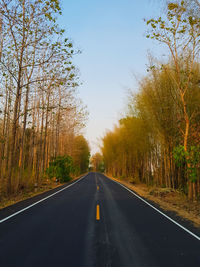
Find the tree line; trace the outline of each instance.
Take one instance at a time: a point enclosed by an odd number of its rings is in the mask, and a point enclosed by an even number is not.
[[[79,132],[84,127],[87,117],[87,112],[86,108],[76,94],[79,83],[79,73],[73,62],[73,57],[80,52],[74,49],[71,41],[57,23],[57,17],[62,14],[59,0],[42,1],[38,0],[1,0],[0,5],[0,78],[1,82],[0,93],[1,100],[0,105],[0,195],[16,193],[20,190],[33,187],[34,184],[40,185],[45,172],[51,161],[59,156],[70,155],[73,159],[76,166],[76,173],[84,172],[88,169],[89,149],[88,143]]]
[[[149,185],[155,184],[159,186],[172,188],[182,190],[191,200],[200,198],[200,64],[199,60],[200,38],[200,22],[199,13],[194,10],[194,1],[172,1],[167,3],[166,14],[162,17],[145,20],[148,28],[146,37],[154,40],[165,45],[168,49],[169,53],[168,59],[162,62],[156,59],[151,56],[149,60],[148,73],[145,77],[140,80],[138,94],[130,93],[128,101],[128,111],[126,116],[120,120],[118,124],[113,131],[107,132],[103,139],[102,151],[107,172],[115,176],[122,177],[132,177],[133,180],[143,182]]]

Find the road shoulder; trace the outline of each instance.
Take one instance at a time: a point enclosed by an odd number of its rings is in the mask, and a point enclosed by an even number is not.
[[[19,211],[41,200],[55,193],[79,180],[86,175],[82,175],[80,176],[75,178],[68,182],[61,185],[59,185],[49,190],[47,190],[41,193],[37,193],[33,196],[20,200],[13,204],[0,209],[0,220],[4,219],[6,217],[10,216],[10,215]]]
[[[145,200],[165,214],[185,227],[196,234],[196,235],[200,236],[200,215],[199,217],[196,213],[196,209],[195,208],[195,212],[188,210],[189,209],[188,205],[184,210],[184,204],[182,203],[183,207],[180,205],[176,203],[172,203],[172,198],[171,196],[170,201],[165,197],[161,195],[158,196],[152,195],[152,187],[151,189],[149,188],[145,185],[134,185],[127,181],[126,181],[119,179],[114,178],[106,174],[105,175],[106,177],[110,179],[123,185]],[[194,203],[198,206],[200,204],[198,203]],[[176,201],[176,197],[175,196],[174,201]],[[199,207],[199,212],[200,210],[200,205]]]

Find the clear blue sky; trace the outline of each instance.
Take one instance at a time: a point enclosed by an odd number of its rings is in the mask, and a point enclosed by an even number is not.
[[[145,38],[145,33],[146,27],[143,19],[153,17],[159,15],[161,10],[159,6],[159,1],[147,0],[79,0],[70,1],[62,0],[63,15],[60,21],[62,26],[66,29],[66,33],[73,41],[74,45],[82,50],[82,54],[75,57],[75,64],[79,67],[83,84],[79,89],[80,96],[85,104],[88,106],[89,114],[89,121],[85,130],[85,135],[90,144],[92,154],[98,150],[99,141],[103,136],[107,129],[111,129],[118,120],[125,107],[128,87],[137,92],[137,85],[133,73],[138,77],[142,77],[146,73],[147,55],[148,50],[154,53],[160,49],[154,42]]]

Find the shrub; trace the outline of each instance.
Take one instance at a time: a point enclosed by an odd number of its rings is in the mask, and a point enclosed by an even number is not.
[[[66,155],[67,156],[59,156],[55,158],[49,163],[49,167],[47,168],[46,172],[49,178],[51,179],[55,177],[61,182],[66,182],[70,180],[71,178],[70,174],[74,172],[74,167],[72,158],[70,156]]]

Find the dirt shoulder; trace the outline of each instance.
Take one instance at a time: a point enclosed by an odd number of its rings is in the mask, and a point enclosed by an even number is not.
[[[108,175],[105,175],[108,177],[113,180],[117,181],[129,188],[135,192],[140,196],[152,201],[157,204],[163,209],[168,211],[172,211],[177,213],[177,215],[192,222],[194,226],[200,228],[200,202],[191,202],[181,193],[175,190],[170,189],[168,188],[164,188],[148,187],[147,185],[143,184],[132,184],[131,182],[120,179],[113,178]]]
[[[48,183],[43,183],[39,188],[35,189],[32,190],[34,191],[22,191],[18,193],[15,195],[9,197],[5,197],[1,198],[0,203],[0,210],[7,207],[15,204],[24,200],[37,196],[41,194],[49,191],[58,187],[60,187],[64,185],[67,185],[85,175],[82,175],[71,179],[69,182],[65,183],[59,183],[52,181],[46,182]]]

